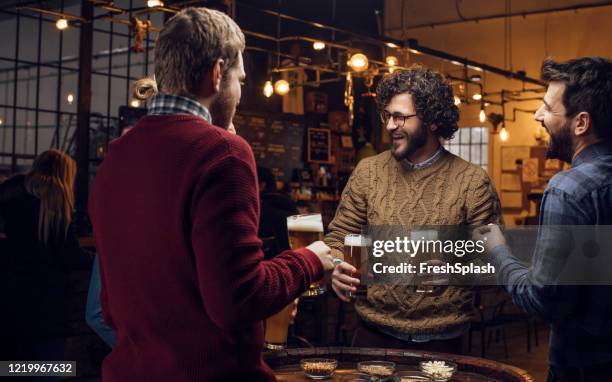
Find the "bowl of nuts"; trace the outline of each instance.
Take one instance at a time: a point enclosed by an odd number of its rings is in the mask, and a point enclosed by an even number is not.
[[[435,382],[446,382],[450,380],[457,369],[457,365],[451,362],[438,360],[431,361],[424,361],[420,362],[420,370],[429,375],[433,378]]]
[[[380,380],[388,378],[392,376],[395,372],[396,365],[392,362],[382,361],[364,361],[358,363],[357,368],[359,372],[365,373],[371,376],[375,380]]]
[[[333,359],[321,358],[310,358],[308,359],[303,359],[300,361],[300,365],[306,376],[312,379],[316,380],[330,378],[336,370],[337,366],[337,360]]]

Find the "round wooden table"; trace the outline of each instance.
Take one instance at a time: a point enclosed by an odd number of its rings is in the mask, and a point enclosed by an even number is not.
[[[325,381],[340,381],[342,376],[356,371],[357,362],[371,360],[381,360],[395,362],[397,371],[406,370],[418,370],[419,362],[425,360],[443,360],[453,362],[458,365],[458,369],[452,378],[450,382],[534,382],[533,378],[525,371],[516,367],[485,359],[451,354],[395,349],[363,348],[335,347],[291,349],[279,351],[264,353],[264,359],[273,370],[279,382],[311,381],[302,371],[299,365],[300,359],[317,357],[324,358],[332,358],[338,360],[338,367],[333,377]]]

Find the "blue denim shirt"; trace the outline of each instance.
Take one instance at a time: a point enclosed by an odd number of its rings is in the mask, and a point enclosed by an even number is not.
[[[574,158],[571,169],[556,174],[550,181],[544,193],[540,210],[540,227],[531,269],[527,268],[513,256],[509,247],[505,245],[494,248],[491,255],[499,276],[501,285],[505,285],[515,303],[529,313],[540,316],[551,323],[551,332],[549,362],[555,366],[583,367],[590,365],[612,362],[612,286],[601,285],[593,286],[556,285],[554,281],[562,268],[572,246],[571,235],[562,226],[575,225],[612,225],[612,145],[600,143],[587,147]]]

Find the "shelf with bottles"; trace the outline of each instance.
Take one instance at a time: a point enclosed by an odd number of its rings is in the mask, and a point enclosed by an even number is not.
[[[338,167],[333,164],[310,164],[309,168],[301,169],[295,169],[293,178],[291,183],[290,183],[292,194],[296,200],[318,200],[339,202],[342,191],[350,175],[350,172],[342,171],[338,171]]]

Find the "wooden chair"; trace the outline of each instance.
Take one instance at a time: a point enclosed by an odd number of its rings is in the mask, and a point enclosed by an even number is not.
[[[468,351],[472,350],[472,342],[473,332],[479,331],[481,339],[480,343],[481,349],[481,357],[486,359],[486,348],[490,347],[492,339],[493,333],[495,333],[498,341],[500,333],[504,347],[505,357],[508,357],[507,339],[506,338],[505,323],[502,319],[503,310],[506,300],[500,292],[503,291],[498,287],[491,287],[489,288],[483,288],[476,294],[475,305],[478,315],[478,320],[472,323],[469,331],[468,340]],[[487,297],[492,298],[492,301],[488,301]]]

